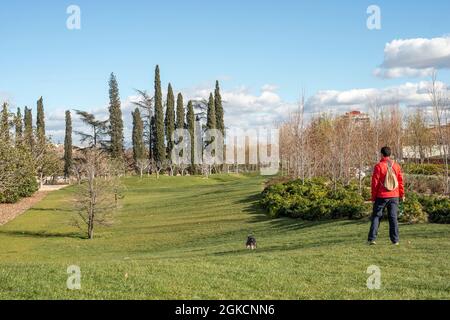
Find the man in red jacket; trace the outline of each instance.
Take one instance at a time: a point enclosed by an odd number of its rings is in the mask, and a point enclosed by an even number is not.
[[[399,164],[390,159],[391,154],[391,150],[388,146],[381,149],[382,160],[375,166],[372,178],[372,201],[374,202],[373,213],[371,219],[372,223],[370,229],[368,239],[370,245],[375,245],[379,227],[383,215],[383,211],[386,207],[388,211],[390,238],[392,244],[397,245],[399,244],[398,212],[400,200],[404,201],[404,189],[402,172]],[[389,166],[390,164],[397,178],[398,183],[398,187],[390,192],[385,186],[385,181]]]

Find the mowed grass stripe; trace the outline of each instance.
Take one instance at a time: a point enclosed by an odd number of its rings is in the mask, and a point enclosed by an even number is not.
[[[124,179],[127,191],[112,228],[97,228],[94,241],[85,240],[83,233],[69,224],[73,213],[71,206],[74,188],[69,188],[53,193],[31,210],[6,226],[0,227],[0,298],[55,299],[240,299],[244,298],[257,299],[445,299],[450,298],[450,227],[445,225],[401,225],[402,246],[394,247],[389,244],[387,222],[382,222],[379,245],[371,248],[365,245],[368,227],[368,221],[306,222],[288,219],[269,220],[256,205],[264,180],[261,176],[221,175],[204,179],[200,177],[161,177],[159,181],[152,177]],[[80,265],[82,272],[82,291],[70,291],[66,289],[67,265]],[[382,269],[382,290],[372,291],[366,288],[367,267],[376,264]],[[243,248],[247,234],[253,231],[257,237],[259,248],[254,253]]]

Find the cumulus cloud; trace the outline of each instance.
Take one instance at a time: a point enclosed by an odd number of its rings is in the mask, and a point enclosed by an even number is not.
[[[406,77],[407,78],[418,78],[431,77],[435,69],[433,68],[420,69],[416,69],[408,67],[402,68],[394,68],[388,69],[378,68],[374,70],[374,75],[381,78],[389,79]]]
[[[230,90],[221,90],[225,112],[225,122],[227,127],[232,128],[238,127],[244,129],[272,126],[278,122],[286,118],[289,113],[296,108],[296,104],[284,101],[277,92],[277,86],[273,85],[264,85],[256,94],[246,87],[240,87]],[[54,142],[64,142],[65,111],[61,110],[55,110],[48,113],[46,121],[47,133],[52,136]],[[131,112],[137,107],[132,103],[140,97],[134,95],[122,100],[122,110],[124,122],[124,134],[127,148],[131,143],[132,121]],[[198,100],[207,99],[209,95],[214,89],[214,83],[179,90],[183,93],[185,106],[189,100]],[[95,114],[98,119],[105,120],[108,118],[108,105],[86,111]],[[74,112],[72,113],[73,131],[86,131],[88,128],[82,124]],[[78,138],[74,134],[74,142],[78,143]],[[174,88],[175,94],[179,91]]]
[[[430,103],[429,90],[431,82],[425,81],[415,83],[409,82],[401,85],[377,89],[373,88],[352,89],[343,91],[331,90],[318,91],[306,101],[306,113],[324,112],[338,114],[352,110],[367,111],[370,103],[376,101],[381,105],[387,106],[397,104],[408,107],[428,107]],[[255,93],[246,87],[240,87],[228,90],[222,90],[222,96],[224,103],[226,127],[231,128],[239,128],[246,129],[260,127],[269,127],[286,119],[291,112],[297,109],[297,103],[287,101],[281,97],[277,91],[277,87],[273,85],[265,85]],[[64,110],[48,112],[47,125],[48,133],[53,136],[53,141],[60,142],[64,141]],[[122,108],[124,123],[124,131],[126,146],[129,147],[131,143],[132,122],[131,113],[135,108],[134,103],[139,96],[130,96],[122,101]],[[182,89],[185,104],[190,100],[198,100],[207,99],[214,88],[214,82],[206,85]],[[95,114],[98,119],[104,120],[108,118],[108,105],[91,110],[85,110]],[[73,112],[73,123],[74,131],[83,131],[87,129]],[[439,89],[450,90],[444,82],[437,82]],[[174,88],[175,94],[179,91]],[[78,141],[75,135],[74,142]]]
[[[3,104],[4,102],[11,103],[12,99],[12,95],[10,93],[2,91],[0,91],[0,104]]]
[[[65,130],[65,108],[55,110],[47,111],[46,114],[46,132],[51,138],[54,143],[62,144],[64,142]],[[77,131],[84,132],[88,132],[89,128],[83,124],[79,118],[76,114],[74,110],[71,110],[72,122],[73,129],[74,135],[73,134],[74,143],[77,144],[79,143],[78,136],[74,133]],[[93,113],[99,120],[103,120],[107,119],[107,106],[105,109],[99,108],[91,110],[83,110]]]
[[[272,92],[276,92],[278,90],[278,86],[271,84],[267,84],[263,86],[261,90],[264,91]]]
[[[426,81],[422,81],[418,83],[406,83],[402,85],[378,89],[373,88],[363,89],[355,89],[344,91],[327,90],[318,92],[307,100],[306,109],[310,112],[327,112],[336,113],[354,110],[359,110],[363,111],[367,109],[368,104],[375,101],[382,105],[390,105],[397,104],[412,107],[425,107],[429,106],[430,102],[429,90],[431,83]],[[442,82],[437,82],[438,89],[445,90],[449,90],[448,86]]]
[[[429,39],[424,38],[408,39],[399,39],[386,44],[384,51],[384,60],[381,66],[374,71],[374,74],[379,77],[386,78],[415,77],[426,77],[431,75],[434,70],[445,69],[450,69],[450,36],[446,36]]]
[[[226,127],[238,127],[244,129],[267,126],[271,126],[285,118],[297,105],[283,100],[277,92],[278,86],[267,84],[261,88],[257,94],[252,93],[248,87],[239,87],[232,90],[222,90],[222,97],[224,102],[225,116]],[[205,86],[185,90],[187,98],[196,100],[208,98],[213,86]]]

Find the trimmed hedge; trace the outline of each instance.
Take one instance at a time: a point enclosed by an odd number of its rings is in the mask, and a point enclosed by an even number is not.
[[[415,224],[420,223],[424,223],[428,222],[428,216],[423,207],[420,201],[419,196],[415,193],[408,193],[406,197],[406,201],[400,204],[400,208],[399,221],[405,223]]]
[[[403,165],[403,169],[404,173],[410,174],[421,175],[441,175],[444,171],[445,167],[444,165],[434,164],[422,164],[410,163],[406,163]]]
[[[406,200],[404,204],[399,217],[399,221],[407,223],[421,223],[426,222],[442,224],[450,224],[450,199],[441,197],[420,195],[416,193],[412,192],[406,195]]]
[[[450,224],[450,198],[442,198],[431,196],[420,196],[419,200],[424,210],[428,215],[428,219],[430,223],[446,224]]]
[[[365,204],[364,199],[359,193],[356,186],[345,186],[338,184],[335,189],[333,184],[323,179],[312,179],[303,181],[299,180],[272,185],[266,188],[263,192],[263,196],[260,202],[262,207],[266,209],[271,217],[277,217],[284,216],[312,221],[344,218],[355,219],[359,219],[368,216],[370,211],[369,207]]]
[[[354,219],[359,219],[370,216],[372,206],[364,201],[366,195],[361,196],[356,185],[345,186],[339,183],[335,188],[333,184],[325,179],[299,180],[269,185],[262,193],[261,206],[266,209],[269,215],[274,218],[283,216],[312,221],[327,220],[343,218]],[[431,223],[450,224],[450,198],[420,195],[413,192],[407,194],[405,202],[400,205],[399,221],[405,223]]]

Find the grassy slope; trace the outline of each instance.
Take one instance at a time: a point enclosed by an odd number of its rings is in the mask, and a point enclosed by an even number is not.
[[[151,177],[141,181],[136,178],[127,178],[128,189],[123,207],[117,216],[114,227],[97,229],[96,239],[92,241],[82,239],[83,234],[69,225],[71,188],[53,193],[36,207],[6,226],[0,227],[0,298],[24,298],[75,299],[79,298],[196,299],[248,298],[253,299],[343,299],[381,299],[450,298],[450,226],[440,225],[401,226],[402,244],[399,248],[389,245],[387,234],[387,223],[383,223],[380,232],[379,247],[367,247],[364,242],[368,228],[368,222],[342,221],[326,223],[306,223],[289,219],[269,220],[255,207],[256,196],[262,189],[262,177],[218,176],[207,180],[197,177],[163,177],[158,182]],[[66,289],[66,267],[74,264],[80,266],[82,271],[82,291],[70,291]],[[366,288],[366,268],[371,265],[378,265],[382,271],[382,290],[371,291]],[[253,253],[243,249],[246,236],[251,231],[255,232],[260,248]]]

